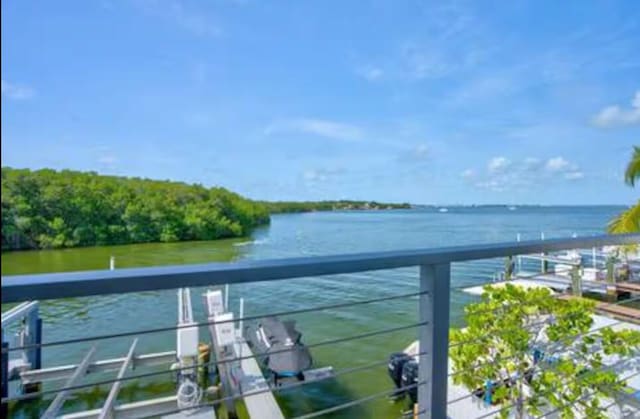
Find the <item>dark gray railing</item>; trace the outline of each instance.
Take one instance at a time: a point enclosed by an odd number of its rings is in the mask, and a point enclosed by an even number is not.
[[[2,277],[2,303],[75,297],[105,294],[136,292],[199,286],[211,286],[358,272],[416,266],[420,266],[419,317],[417,325],[420,345],[419,361],[418,400],[420,418],[447,418],[448,348],[449,314],[451,263],[535,253],[543,253],[571,249],[584,249],[608,245],[624,245],[640,243],[640,233],[627,235],[602,236],[490,244],[330,256],[176,266],[28,275]]]

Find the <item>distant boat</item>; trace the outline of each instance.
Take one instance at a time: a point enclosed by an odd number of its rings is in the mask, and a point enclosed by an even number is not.
[[[513,211],[517,209],[517,207],[515,206],[510,206],[507,208],[511,211]]]
[[[448,209],[443,207],[444,208],[440,208],[439,211],[439,212],[444,213],[448,212]]]

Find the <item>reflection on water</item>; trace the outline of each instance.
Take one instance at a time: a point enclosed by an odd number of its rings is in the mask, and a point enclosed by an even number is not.
[[[620,210],[616,207],[538,208],[519,207],[517,212],[502,208],[450,208],[446,215],[433,210],[310,213],[274,216],[270,226],[255,231],[251,238],[206,242],[131,245],[48,251],[6,253],[2,255],[2,275],[25,273],[107,269],[111,255],[116,258],[116,267],[126,267],[230,261],[240,259],[258,259],[444,246],[514,240],[518,232],[525,239],[536,239],[543,230],[548,238],[601,233],[609,220]],[[249,316],[414,292],[418,290],[416,267],[390,270],[237,285],[231,287],[230,305],[237,313],[239,296],[245,298],[245,314]],[[170,290],[43,302],[44,340],[48,341],[169,326],[176,323],[176,291]],[[367,305],[304,314],[294,316],[307,344],[413,323],[417,317],[416,297]],[[390,389],[391,383],[383,367],[342,376],[334,381],[283,391],[277,396],[287,416],[298,415]],[[388,335],[311,349],[316,367],[331,365],[337,370],[384,360],[392,352],[402,349],[416,337],[415,331],[405,330]],[[504,263],[496,260],[453,265],[452,270],[452,288],[486,282]],[[174,391],[171,373],[165,379],[135,384],[130,382],[123,388],[119,402],[126,402],[170,394]],[[333,413],[330,417],[398,417],[403,405],[377,399],[360,407]],[[78,363],[90,344],[45,348],[43,360],[45,366]],[[165,332],[141,337],[138,345],[139,353],[159,352],[175,349],[175,333]],[[97,358],[122,357],[127,353],[132,338],[120,338],[99,342]],[[65,403],[65,413],[100,404],[108,388],[98,388],[82,393],[76,401]],[[454,289],[452,293],[451,316],[454,326],[462,323],[462,307],[476,298]],[[192,289],[195,319],[202,321],[206,318],[200,297],[205,288]],[[32,417],[34,403],[22,403],[20,416]],[[208,341],[207,330],[201,330],[201,340]]]

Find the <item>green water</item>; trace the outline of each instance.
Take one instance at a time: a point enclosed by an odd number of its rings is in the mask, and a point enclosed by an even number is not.
[[[208,242],[130,245],[49,251],[14,252],[2,254],[2,275],[42,272],[59,272],[108,268],[110,256],[115,256],[116,268],[286,257],[418,248],[513,240],[519,232],[524,239],[538,238],[542,230],[548,238],[602,233],[607,221],[621,209],[614,207],[556,207],[520,208],[512,212],[504,208],[452,208],[446,214],[430,209],[418,210],[312,213],[274,216],[270,226],[256,230],[250,238]],[[237,312],[239,296],[245,298],[245,315],[262,314],[413,292],[417,290],[417,267],[231,286],[230,307]],[[170,290],[128,294],[121,294],[43,302],[44,340],[48,341],[176,325],[176,291]],[[306,344],[414,323],[417,317],[417,304],[414,298],[294,316]],[[343,375],[334,380],[279,392],[278,399],[287,417],[329,407],[392,388],[384,365],[366,371]],[[389,353],[403,349],[416,337],[414,329],[391,334],[311,349],[316,367],[332,365],[337,371],[386,359]],[[474,299],[454,288],[487,282],[503,263],[500,259],[453,265],[452,270],[451,323],[461,325],[461,308]],[[342,418],[363,417],[397,418],[407,406],[402,402],[393,403],[383,398],[329,415]],[[171,373],[159,379],[128,383],[123,390],[120,402],[171,394],[174,390]],[[43,355],[44,366],[78,363],[90,343],[45,348]],[[175,334],[168,332],[141,336],[138,347],[140,352],[174,350]],[[91,389],[65,405],[65,412],[100,406],[109,387]],[[130,338],[99,341],[98,358],[124,356],[131,342]],[[30,417],[37,413],[40,404],[22,403],[12,409],[15,416]],[[204,312],[200,297],[204,289],[192,291],[196,319],[204,321]],[[207,330],[201,330],[201,340],[208,340]],[[94,380],[106,377],[87,377]]]

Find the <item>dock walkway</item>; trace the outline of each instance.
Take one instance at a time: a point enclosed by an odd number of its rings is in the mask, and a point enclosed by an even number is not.
[[[244,401],[251,418],[284,419],[284,416],[273,394],[269,389],[269,383],[264,377],[262,372],[255,358],[245,358],[253,353],[239,331],[238,338],[234,346],[234,350],[236,357],[243,358],[240,362],[240,369],[241,377],[237,377],[241,393],[245,394]]]
[[[241,328],[236,329],[233,323],[215,324],[217,321],[232,320],[233,316],[227,319],[222,317],[231,313],[225,313],[225,305],[219,291],[210,291],[206,293],[208,319],[211,323],[209,329],[215,354],[219,361],[239,359],[239,361],[217,363],[225,397],[242,398],[250,418],[279,419],[285,418],[273,394],[270,390],[270,384],[265,378],[261,369],[251,349],[243,337]],[[229,409],[233,409],[233,399],[227,399],[227,405]],[[226,335],[225,342],[220,341],[221,335]]]

